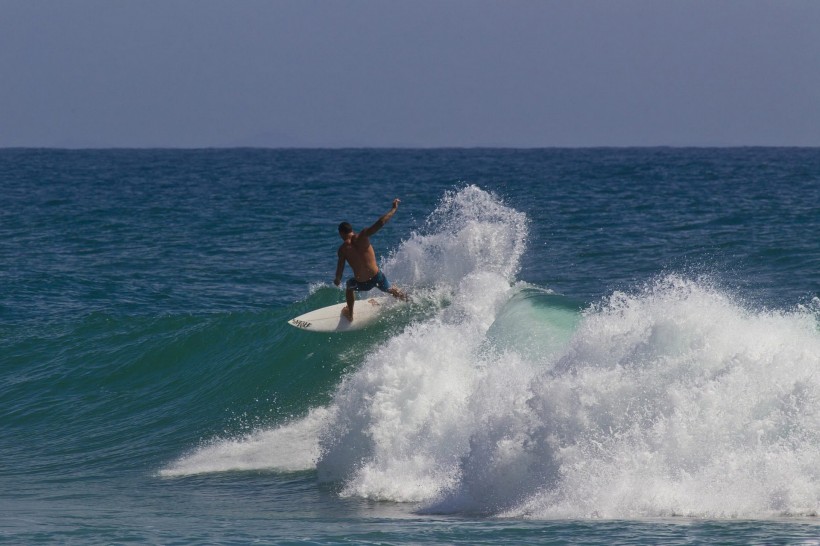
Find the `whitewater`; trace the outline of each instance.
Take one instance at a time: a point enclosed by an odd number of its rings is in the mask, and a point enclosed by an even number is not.
[[[681,516],[700,518],[760,518],[819,515],[820,507],[820,299],[784,310],[745,300],[712,276],[665,272],[630,288],[616,291],[594,303],[581,305],[549,288],[519,280],[520,265],[528,250],[530,219],[495,194],[472,184],[447,191],[421,226],[383,258],[381,265],[393,282],[412,291],[410,310],[377,334],[385,336],[342,373],[327,402],[274,426],[259,426],[245,435],[214,436],[159,469],[158,477],[175,478],[233,471],[315,472],[317,481],[331,485],[339,496],[406,503],[418,514],[458,514],[535,519],[624,519]],[[309,300],[335,289],[317,284],[306,296]]]

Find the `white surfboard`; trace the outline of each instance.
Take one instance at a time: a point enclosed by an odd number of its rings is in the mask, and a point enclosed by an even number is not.
[[[377,297],[358,300],[354,304],[353,322],[349,321],[342,313],[342,309],[346,307],[346,302],[321,308],[301,315],[288,321],[291,325],[301,329],[317,332],[338,332],[356,330],[363,328],[374,323],[382,312],[397,301],[391,297]]]

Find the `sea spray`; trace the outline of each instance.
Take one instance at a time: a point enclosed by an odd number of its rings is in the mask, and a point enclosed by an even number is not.
[[[420,288],[442,286],[453,291],[462,280],[472,274],[483,273],[495,273],[511,283],[520,266],[520,260],[526,249],[528,222],[526,215],[507,206],[496,196],[473,185],[469,185],[459,190],[446,192],[435,210],[429,215],[421,229],[416,232],[385,260],[384,266],[398,282]]]
[[[701,282],[670,276],[633,295],[615,293],[604,305],[588,310],[567,352],[532,381],[525,395],[530,413],[503,438],[523,437],[521,457],[531,466],[530,479],[541,480],[540,491],[503,512],[507,515],[620,518],[679,515],[709,517],[756,517],[787,514],[816,515],[820,506],[820,345],[815,316],[802,310],[791,313],[747,310],[721,292]],[[472,452],[463,465],[474,474],[491,475],[496,459],[483,456],[484,465],[475,465]],[[472,476],[464,475],[463,482],[469,493]],[[493,507],[493,497],[481,499],[485,506]],[[484,482],[482,492],[495,489]],[[529,485],[522,480],[522,493]]]
[[[271,429],[258,430],[239,438],[213,438],[157,473],[163,477],[173,477],[229,471],[271,470],[285,472],[308,470],[314,468],[319,452],[317,439],[320,430],[326,425],[328,414],[326,408],[313,408],[306,417]]]
[[[495,348],[475,330],[463,331],[465,312],[456,323],[430,321],[399,336],[372,357],[339,389],[337,426],[346,432],[323,455],[321,465],[343,460],[345,449],[355,451],[334,477],[343,481],[345,494],[425,503],[427,512],[464,512],[534,517],[592,517],[623,518],[681,515],[707,517],[754,517],[790,514],[815,515],[820,505],[820,381],[820,345],[815,314],[809,311],[779,312],[747,308],[707,282],[670,276],[659,279],[633,294],[616,293],[600,305],[587,309],[565,351],[534,357]]]
[[[460,476],[459,461],[467,450],[473,425],[467,406],[482,375],[482,355],[486,332],[504,301],[509,297],[512,281],[525,246],[527,217],[501,204],[497,198],[471,185],[459,191],[447,194],[429,220],[423,233],[415,234],[387,261],[396,278],[412,286],[430,289],[449,298],[451,303],[434,317],[410,326],[367,357],[361,368],[345,378],[336,393],[331,409],[333,416],[322,438],[322,454],[318,466],[320,479],[343,482],[343,494],[403,501],[426,501],[455,486]]]

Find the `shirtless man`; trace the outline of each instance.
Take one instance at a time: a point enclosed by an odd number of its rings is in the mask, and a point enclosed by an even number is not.
[[[338,230],[340,236],[344,241],[337,251],[338,261],[334,283],[336,287],[340,285],[345,265],[345,261],[350,264],[354,276],[346,282],[346,297],[347,307],[343,309],[342,314],[352,322],[356,291],[366,292],[375,287],[396,297],[403,300],[407,299],[406,295],[397,288],[393,287],[378,267],[373,247],[370,242],[370,237],[376,233],[390,220],[397,210],[400,199],[394,199],[391,210],[382,216],[371,226],[356,234],[350,224],[344,221],[340,224]]]

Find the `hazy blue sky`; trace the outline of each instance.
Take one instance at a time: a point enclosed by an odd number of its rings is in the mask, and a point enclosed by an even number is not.
[[[474,0],[272,1],[0,0],[0,146],[120,147],[301,146],[451,146],[820,145],[820,0],[713,0],[491,1]]]

